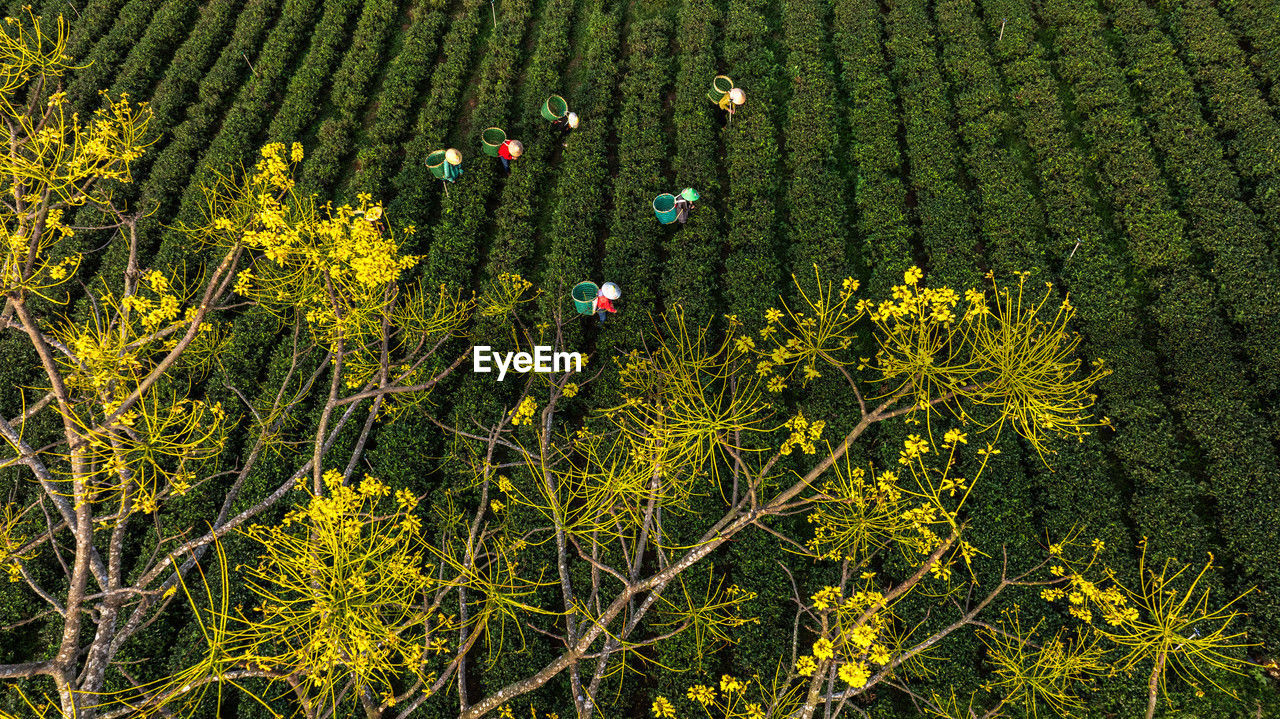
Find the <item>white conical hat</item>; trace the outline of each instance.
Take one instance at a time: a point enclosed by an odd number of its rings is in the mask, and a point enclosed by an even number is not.
[[[575,129],[579,126],[579,118],[576,113],[570,112],[567,117],[568,119],[568,124],[570,128]]]
[[[523,146],[521,142],[517,140],[508,140],[508,150],[513,158],[518,158],[523,153]]]
[[[461,163],[462,159],[461,153],[456,149],[451,148],[446,151],[445,160],[452,165],[458,165]]]
[[[737,105],[741,105],[746,101],[745,92],[739,88],[734,88],[730,90],[730,98],[733,103]]]
[[[611,282],[607,282],[602,286],[601,291],[605,297],[611,300],[615,300],[619,299],[621,294],[620,289],[617,285]]]

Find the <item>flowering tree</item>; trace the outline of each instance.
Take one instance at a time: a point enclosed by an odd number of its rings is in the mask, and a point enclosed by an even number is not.
[[[381,207],[365,197],[354,207],[324,207],[293,192],[292,172],[302,148],[269,145],[255,168],[241,177],[224,177],[208,190],[207,222],[187,231],[216,258],[199,278],[144,267],[139,257],[135,216],[113,203],[110,186],[131,181],[130,166],[145,151],[149,112],[123,98],[111,100],[86,123],[67,111],[60,81],[71,66],[62,19],[48,35],[39,18],[30,17],[0,33],[0,104],[8,134],[0,172],[7,200],[0,208],[6,239],[0,266],[0,330],[25,338],[42,376],[32,387],[15,389],[19,415],[0,417],[0,431],[10,452],[0,466],[26,468],[37,489],[4,507],[2,562],[48,609],[31,620],[44,622],[61,637],[48,656],[0,667],[3,680],[46,678],[56,691],[29,694],[27,707],[39,715],[85,717],[126,715],[164,695],[164,687],[138,683],[115,660],[178,594],[208,548],[288,496],[301,478],[310,477],[313,494],[325,493],[320,468],[339,431],[365,411],[364,442],[378,413],[387,414],[421,400],[462,358],[446,363],[435,352],[464,322],[472,306],[454,293],[411,286],[399,274],[418,260],[399,252],[392,232],[380,223]],[[244,457],[230,470],[218,464],[229,422],[225,408],[193,388],[218,358],[221,316],[247,301],[272,313],[293,329],[295,351],[290,369],[272,396],[245,401],[252,428]],[[273,491],[249,499],[241,495],[245,482],[268,450],[299,439],[288,435],[303,402],[314,400],[312,389],[326,371],[331,379],[319,397],[322,417],[312,436],[311,460]],[[76,278],[80,262],[69,212],[83,205],[98,209],[127,245],[127,265],[118,277]],[[211,482],[219,482],[218,510],[198,523],[166,511],[175,498],[208,490]],[[243,675],[280,676],[289,659],[238,665]],[[38,558],[58,567],[50,579],[28,570]],[[365,546],[387,566],[400,555]],[[266,569],[247,578],[285,586]],[[337,474],[343,485],[354,473],[354,458]],[[107,691],[125,680],[136,684],[131,691]],[[186,674],[197,684],[207,663]],[[76,279],[88,281],[81,295],[73,296]],[[285,542],[284,535],[263,535],[263,541]],[[233,513],[236,502],[247,499],[249,507]]]

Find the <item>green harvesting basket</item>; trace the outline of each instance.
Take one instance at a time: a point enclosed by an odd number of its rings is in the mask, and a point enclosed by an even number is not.
[[[429,154],[426,163],[427,167],[437,179],[445,179],[446,150],[438,150]]]
[[[552,94],[544,103],[541,109],[541,115],[548,121],[555,121],[564,116],[567,112],[567,103],[561,96]]]
[[[656,216],[662,224],[668,224],[676,220],[677,214],[675,207],[676,197],[671,194],[667,193],[657,196],[653,202],[653,208]]]
[[[733,83],[732,79],[724,75],[719,75],[714,78],[711,89],[707,94],[708,99],[715,103],[719,103],[723,96],[733,88]]]
[[[499,148],[506,140],[506,134],[502,129],[495,127],[491,127],[484,130],[482,134],[482,151],[489,156],[495,157],[499,157]]]
[[[593,301],[597,297],[599,290],[598,286],[591,282],[585,281],[576,285],[571,292],[571,296],[575,304],[575,308],[580,314],[587,315],[592,314]]]

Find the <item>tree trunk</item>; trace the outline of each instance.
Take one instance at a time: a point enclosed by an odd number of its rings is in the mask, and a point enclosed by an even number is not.
[[[1158,657],[1148,682],[1148,703],[1146,715],[1146,719],[1152,719],[1154,715],[1158,693],[1159,683],[1159,679],[1164,669],[1167,653],[1161,652]]]

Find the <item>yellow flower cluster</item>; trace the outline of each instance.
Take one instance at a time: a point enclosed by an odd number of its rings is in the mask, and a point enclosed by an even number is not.
[[[823,376],[818,367],[820,362],[841,367],[852,363],[842,358],[842,351],[850,347],[855,336],[852,329],[863,313],[861,307],[851,314],[849,305],[852,294],[860,285],[855,279],[846,278],[837,297],[833,285],[821,281],[815,264],[816,292],[801,294],[806,311],[780,310],[771,306],[765,312],[766,325],[758,331],[761,341],[770,345],[757,350],[755,341],[747,336],[739,336],[734,342],[734,349],[740,353],[753,353],[760,358],[756,365],[756,374],[767,378],[767,390],[777,393],[786,389],[792,376],[799,371],[801,387]]]
[[[913,322],[923,319],[948,326],[956,320],[955,309],[960,297],[952,288],[918,288],[916,284],[920,278],[919,269],[914,267],[907,271],[908,284],[894,286],[891,291],[892,300],[878,303],[870,314],[870,319],[876,323]]]
[[[792,447],[800,447],[805,454],[815,454],[816,450],[814,442],[820,437],[825,426],[825,422],[821,420],[811,422],[804,417],[803,412],[799,412],[796,416],[786,422],[785,427],[791,430],[791,434],[783,443],[780,449],[781,454],[790,455]]]
[[[922,287],[920,272],[909,270],[903,284],[893,288],[893,299],[870,307],[870,318],[878,325],[880,345],[873,364],[886,381],[898,383],[889,392],[902,392],[915,400],[917,410],[935,411],[935,404],[951,398],[994,407],[999,414],[983,429],[987,430],[1011,420],[1017,432],[1043,454],[1045,437],[1053,435],[1081,438],[1086,427],[1110,425],[1108,419],[1093,420],[1087,413],[1095,398],[1090,389],[1107,372],[1099,361],[1087,375],[1075,378],[1081,363],[1075,354],[1080,338],[1066,329],[1074,313],[1069,303],[1063,302],[1051,320],[1046,309],[1054,291],[1051,284],[1038,302],[1024,302],[1025,273],[1020,273],[1016,292],[993,285],[990,294],[970,289],[963,294],[968,308],[958,317],[960,297],[953,289]],[[956,405],[962,419],[968,419],[965,407]],[[873,366],[866,357],[859,367]]]
[[[945,524],[948,518],[932,500],[916,502],[913,496],[900,488],[897,472],[883,471],[870,480],[865,470],[837,465],[835,475],[824,482],[822,493],[817,496],[815,509],[806,519],[815,526],[814,537],[807,544],[817,557],[828,559],[860,562],[877,549],[893,547],[910,555],[904,557],[909,561],[915,561],[917,555],[930,553],[942,541],[932,527]],[[955,480],[950,486],[944,481],[940,491],[962,487],[964,480]]]
[[[817,670],[819,662],[833,661],[839,663],[838,676],[852,687],[863,687],[871,677],[870,664],[887,665],[892,661],[892,653],[880,639],[889,618],[882,604],[884,595],[868,586],[853,592],[845,599],[840,587],[826,586],[812,596],[813,607],[824,613],[824,623],[829,618],[832,623],[832,634],[816,640],[809,655],[798,657],[795,670],[803,676],[811,676]],[[874,579],[875,573],[867,572],[862,575],[863,580]]]
[[[838,672],[839,678],[844,681],[852,687],[857,688],[864,686],[871,676],[867,665],[861,662],[847,662],[841,666]]]
[[[537,404],[535,399],[531,396],[526,396],[515,410],[513,410],[511,421],[513,425],[527,424],[532,420],[537,409]]]
[[[293,172],[303,156],[302,146],[272,143],[262,147],[253,173],[240,184],[226,177],[204,191],[209,197],[209,226],[200,230],[205,241],[228,247],[240,245],[252,251],[249,265],[238,272],[233,290],[279,316],[301,315],[316,333],[330,343],[344,342],[348,386],[359,386],[378,366],[379,354],[368,349],[382,334],[383,322],[396,297],[390,289],[421,257],[402,254],[395,238],[382,222],[384,209],[367,193],[359,194],[355,205],[317,206],[315,199],[296,196]]]
[[[904,442],[904,449],[900,456],[900,463],[905,464],[921,455],[926,454],[929,450],[928,442],[923,439],[918,435],[914,434],[910,434]]]
[[[492,284],[483,294],[483,300],[478,309],[478,315],[488,317],[504,317],[516,310],[519,305],[533,300],[533,297],[525,297],[525,293],[532,288],[533,284],[518,274],[512,273],[503,273],[493,280]]]
[[[817,665],[812,655],[805,655],[798,658],[796,664],[796,671],[801,676],[808,677],[813,675],[817,668]]]
[[[389,512],[384,505],[393,492],[384,482],[366,475],[356,485],[344,483],[341,472],[329,469],[323,476],[326,494],[312,494],[306,505],[287,514],[278,527],[251,526],[243,532],[261,546],[261,560],[256,566],[242,568],[247,586],[259,598],[259,617],[243,619],[243,626],[230,632],[223,650],[246,664],[287,671],[303,678],[313,691],[327,691],[349,680],[380,695],[393,690],[392,682],[407,673],[422,677],[424,652],[444,650],[443,640],[427,631],[431,624],[423,605],[432,570],[420,557],[421,524],[411,513],[417,500],[405,490],[394,491],[395,510]],[[438,618],[442,635],[449,629],[448,621]]]
[[[1139,617],[1138,609],[1127,604],[1127,599],[1119,587],[1113,585],[1102,590],[1096,584],[1075,573],[1070,575],[1066,588],[1054,587],[1041,590],[1041,597],[1050,602],[1058,601],[1065,597],[1068,601],[1067,610],[1075,617],[1087,623],[1093,623],[1093,608],[1097,609],[1106,623],[1112,626],[1118,626],[1126,622],[1136,621]],[[1061,566],[1054,566],[1053,573],[1057,576],[1062,576],[1066,573]]]
[[[179,334],[188,330],[195,314],[190,310],[180,317],[181,294],[161,272],[151,271],[141,274],[134,293],[119,297],[104,289],[96,296],[98,311],[82,322],[72,322],[53,328],[50,333],[70,352],[55,355],[63,367],[64,386],[77,397],[71,420],[81,427],[87,463],[103,468],[91,489],[94,502],[131,487],[134,493],[132,511],[152,513],[167,493],[181,495],[189,489],[193,480],[189,465],[214,455],[223,447],[225,414],[220,404],[187,399],[158,385],[134,400],[128,410],[120,413],[122,404],[176,344]],[[199,333],[184,355],[195,368],[210,359],[213,342],[209,333]],[[104,420],[119,413],[109,424]]]
[[[715,695],[713,688],[702,685],[693,685],[687,692],[687,697],[692,700],[704,706],[708,706],[715,702]]]
[[[721,691],[727,694],[741,693],[745,691],[746,687],[743,683],[730,675],[724,674],[721,678],[720,685]]]
[[[814,608],[820,611],[828,609],[840,603],[842,596],[840,588],[833,586],[826,586],[810,598]]]
[[[812,649],[812,654],[817,660],[824,661],[830,659],[834,656],[834,647],[831,641],[824,636],[816,641]]]
[[[719,716],[728,719],[766,719],[765,711],[759,702],[749,702],[744,699],[749,688],[747,683],[727,674],[721,676],[719,697],[713,687],[699,684],[691,686],[686,693],[686,697],[697,704],[710,716]],[[677,715],[674,707],[664,696],[657,696],[651,707],[652,715],[657,719],[673,719]],[[758,675],[754,681],[759,684]]]

